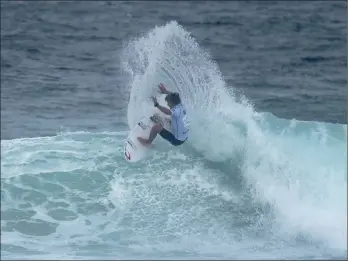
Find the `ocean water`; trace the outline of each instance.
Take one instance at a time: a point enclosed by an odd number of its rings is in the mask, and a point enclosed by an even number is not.
[[[346,2],[281,2],[277,3],[235,2],[53,2],[16,1],[1,3],[1,259],[284,259],[347,259],[347,134],[346,101],[347,93]],[[159,82],[180,93],[190,116],[190,138],[183,146],[174,148],[158,137],[147,159],[135,164],[129,164],[124,160],[123,145],[129,130],[141,116],[149,114],[151,106],[148,97],[156,93],[156,87]]]

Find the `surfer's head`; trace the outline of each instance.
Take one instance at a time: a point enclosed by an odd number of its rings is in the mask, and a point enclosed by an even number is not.
[[[170,108],[171,108],[181,103],[181,99],[180,98],[179,93],[175,92],[174,93],[170,93],[166,96],[165,100]]]

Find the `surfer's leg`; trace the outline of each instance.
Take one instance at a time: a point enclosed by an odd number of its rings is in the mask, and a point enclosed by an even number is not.
[[[139,142],[140,142],[144,145],[150,145],[157,135],[163,128],[164,127],[160,124],[155,124],[152,128],[150,132],[149,138],[147,139],[143,139],[145,138],[138,137]]]
[[[184,143],[186,141],[181,141],[176,139],[174,135],[170,132],[163,128],[161,132],[159,134],[161,137],[169,142],[173,145],[176,146],[178,146]]]
[[[164,127],[160,124],[155,124],[152,128],[150,133],[149,140],[148,138],[149,143],[153,143],[152,142],[155,138],[160,131],[161,133],[161,131],[163,128]]]

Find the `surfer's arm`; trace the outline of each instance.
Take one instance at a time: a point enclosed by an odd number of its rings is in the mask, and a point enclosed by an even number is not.
[[[165,107],[158,104],[158,103],[154,105],[156,106],[154,107],[156,107],[162,112],[167,115],[171,115],[172,114],[171,110]]]

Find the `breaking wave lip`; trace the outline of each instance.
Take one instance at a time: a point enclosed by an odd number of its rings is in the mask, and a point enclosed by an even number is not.
[[[321,240],[334,248],[346,250],[347,240],[346,213],[346,143],[347,125],[279,119],[268,113],[256,112],[250,102],[244,97],[236,97],[232,88],[228,89],[218,68],[207,52],[201,49],[193,37],[174,20],[163,26],[158,26],[146,34],[129,42],[125,48],[123,63],[125,70],[131,74],[127,90],[129,94],[128,122],[131,127],[148,110],[151,105],[147,98],[155,93],[158,82],[162,82],[171,89],[180,93],[191,118],[191,134],[188,144],[210,161],[223,162],[231,160],[238,165],[244,179],[252,187],[255,199],[271,204],[278,215],[278,225],[284,229],[283,233],[305,233],[314,239]]]

